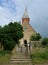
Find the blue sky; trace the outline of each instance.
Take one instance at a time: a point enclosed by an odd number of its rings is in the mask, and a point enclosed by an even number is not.
[[[47,36],[48,38],[48,0],[0,0],[0,25],[2,25],[2,26],[9,23],[11,21],[21,21],[21,19],[23,15],[26,5],[27,6],[28,12],[30,19],[30,23],[33,28],[42,35],[45,36]]]

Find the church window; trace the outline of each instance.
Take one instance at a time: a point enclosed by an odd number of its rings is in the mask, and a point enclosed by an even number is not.
[[[27,30],[27,27],[25,27],[24,30]]]

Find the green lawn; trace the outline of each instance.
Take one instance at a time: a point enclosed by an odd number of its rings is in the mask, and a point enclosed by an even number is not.
[[[10,60],[11,54],[6,51],[0,51],[0,65],[3,64],[5,64],[9,62]]]
[[[33,51],[32,56],[31,54],[32,62],[35,64],[39,64],[44,63],[48,63],[48,49],[46,48],[34,48]],[[0,65],[2,64],[6,64],[7,62],[7,65],[10,60],[11,54],[12,53],[10,53],[6,51],[0,51]]]
[[[32,61],[34,64],[39,63],[37,64],[44,63],[48,63],[48,49],[46,48],[35,48],[34,47],[33,52],[31,55]]]

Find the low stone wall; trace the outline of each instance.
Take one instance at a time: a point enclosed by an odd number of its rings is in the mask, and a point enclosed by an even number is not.
[[[42,46],[42,42],[40,41],[31,41],[31,46],[34,47],[41,47]]]

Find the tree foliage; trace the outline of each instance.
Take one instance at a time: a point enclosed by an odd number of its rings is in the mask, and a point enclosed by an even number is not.
[[[46,46],[48,43],[48,38],[43,38],[42,43],[42,45]]]
[[[12,50],[17,43],[18,45],[19,39],[21,39],[23,36],[23,29],[21,25],[19,23],[15,22],[14,23],[10,22],[9,24],[2,27],[0,25],[0,41],[4,47],[4,50]]]
[[[40,34],[38,33],[34,34],[33,34],[30,39],[32,41],[37,41],[41,39],[42,38]]]

